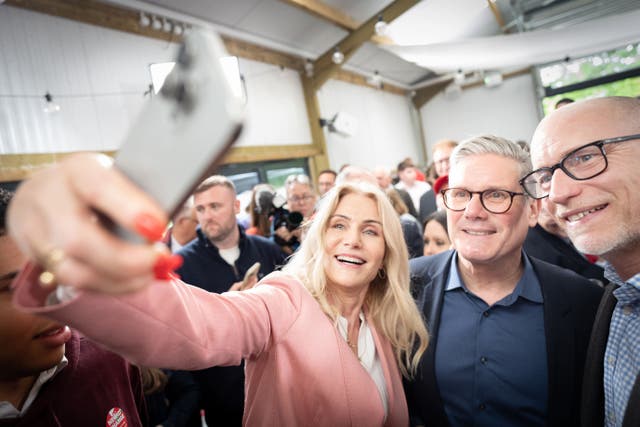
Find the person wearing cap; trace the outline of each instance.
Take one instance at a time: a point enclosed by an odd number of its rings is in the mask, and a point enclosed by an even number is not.
[[[455,250],[410,260],[412,289],[421,292],[417,300],[432,337],[415,380],[407,384],[407,398],[415,424],[433,427],[493,426],[579,426],[579,398],[587,347],[602,289],[584,278],[572,272],[530,257],[521,249],[529,227],[536,223],[539,203],[522,192],[518,180],[532,169],[529,155],[513,142],[494,136],[479,136],[461,143],[452,153],[448,188],[442,196],[447,209],[448,230]]]

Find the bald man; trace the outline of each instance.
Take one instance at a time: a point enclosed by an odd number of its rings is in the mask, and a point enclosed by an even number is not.
[[[535,198],[548,197],[548,208],[564,226],[569,237],[579,251],[600,256],[607,261],[605,276],[612,282],[606,289],[594,325],[585,370],[581,415],[583,426],[640,426],[640,170],[637,165],[640,154],[640,100],[626,97],[611,97],[576,102],[555,111],[545,118],[536,129],[531,146],[534,171],[523,178],[521,182],[528,193]]]

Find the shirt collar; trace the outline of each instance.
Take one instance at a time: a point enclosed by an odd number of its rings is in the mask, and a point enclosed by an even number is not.
[[[524,264],[524,271],[514,290],[506,302],[509,304],[519,297],[522,297],[536,303],[543,303],[543,298],[537,277],[532,265],[527,256],[526,257],[523,252],[521,258]],[[467,290],[461,277],[457,264],[457,251],[454,251],[449,272],[449,278],[444,291],[448,291],[460,288]]]
[[[43,385],[50,381],[61,371],[68,365],[68,360],[64,354],[61,360],[56,366],[41,372],[31,388],[21,409],[19,410],[7,401],[0,401],[0,419],[17,418],[25,415],[37,397]]]
[[[640,299],[640,272],[630,278],[625,283],[618,274],[613,266],[607,261],[604,266],[605,268],[605,278],[620,287],[614,291],[613,294],[619,302],[627,304],[632,303]]]

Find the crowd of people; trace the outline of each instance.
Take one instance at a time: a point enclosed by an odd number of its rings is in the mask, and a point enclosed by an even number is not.
[[[0,425],[33,425],[33,419],[87,420],[87,426],[124,419],[128,425],[198,426],[201,409],[209,425],[322,426],[640,426],[640,367],[640,201],[635,154],[640,153],[640,99],[615,97],[566,103],[540,122],[529,145],[486,134],[460,141],[442,140],[433,145],[428,168],[421,170],[407,157],[395,169],[346,164],[340,171],[322,170],[315,181],[299,173],[285,179],[283,197],[266,182],[253,188],[249,205],[251,224],[245,228],[236,219],[241,207],[233,181],[218,174],[205,179],[170,223],[161,208],[99,155],[79,153],[23,182],[15,195],[2,191],[0,297],[4,349],[0,351]],[[111,234],[96,213],[142,236],[148,243],[125,241]],[[102,182],[100,198],[92,197],[95,184]],[[73,399],[92,403],[74,408]]]

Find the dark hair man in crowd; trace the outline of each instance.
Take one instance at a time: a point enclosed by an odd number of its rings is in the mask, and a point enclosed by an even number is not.
[[[602,289],[586,279],[569,271],[529,257],[521,249],[529,227],[536,223],[540,203],[523,193],[518,179],[531,170],[530,156],[515,143],[493,136],[480,136],[461,143],[452,153],[448,187],[443,196],[448,218],[448,230],[455,250],[410,261],[413,286],[423,291],[417,302],[424,313],[431,336],[430,345],[422,359],[417,379],[406,386],[409,408],[417,423],[430,426],[578,426],[580,394],[586,351]]]
[[[241,227],[237,224],[236,217],[240,207],[234,184],[225,176],[215,175],[203,181],[194,192],[194,206],[199,226],[197,230],[197,238],[185,246],[179,253],[184,259],[183,266],[176,271],[184,281],[212,292],[220,293],[241,288],[245,274],[256,262],[260,262],[260,270],[253,283],[284,263],[284,254],[278,246],[267,238],[259,236],[246,235]],[[230,426],[241,425],[244,403],[244,371],[241,365],[233,367],[216,367],[194,372],[194,376],[200,387],[204,406],[209,424]]]
[[[582,405],[582,421],[584,426],[640,426],[640,308],[640,171],[637,166],[640,155],[640,100],[626,97],[610,97],[577,102],[553,112],[540,123],[534,134],[531,146],[532,159],[535,170],[523,179],[523,186],[532,197],[541,198],[548,197],[550,210],[563,225],[570,239],[579,251],[600,256],[607,261],[605,276],[612,284],[607,287],[596,318],[585,371]]]
[[[317,188],[320,196],[322,196],[332,188],[335,184],[337,173],[331,169],[327,169],[322,171],[318,174]]]
[[[65,326],[43,318],[17,310],[11,303],[11,282],[26,260],[5,229],[5,215],[12,193],[0,188],[0,426],[26,426],[127,425],[131,427],[140,427],[146,416],[143,391],[139,370],[117,355],[103,349]]]

